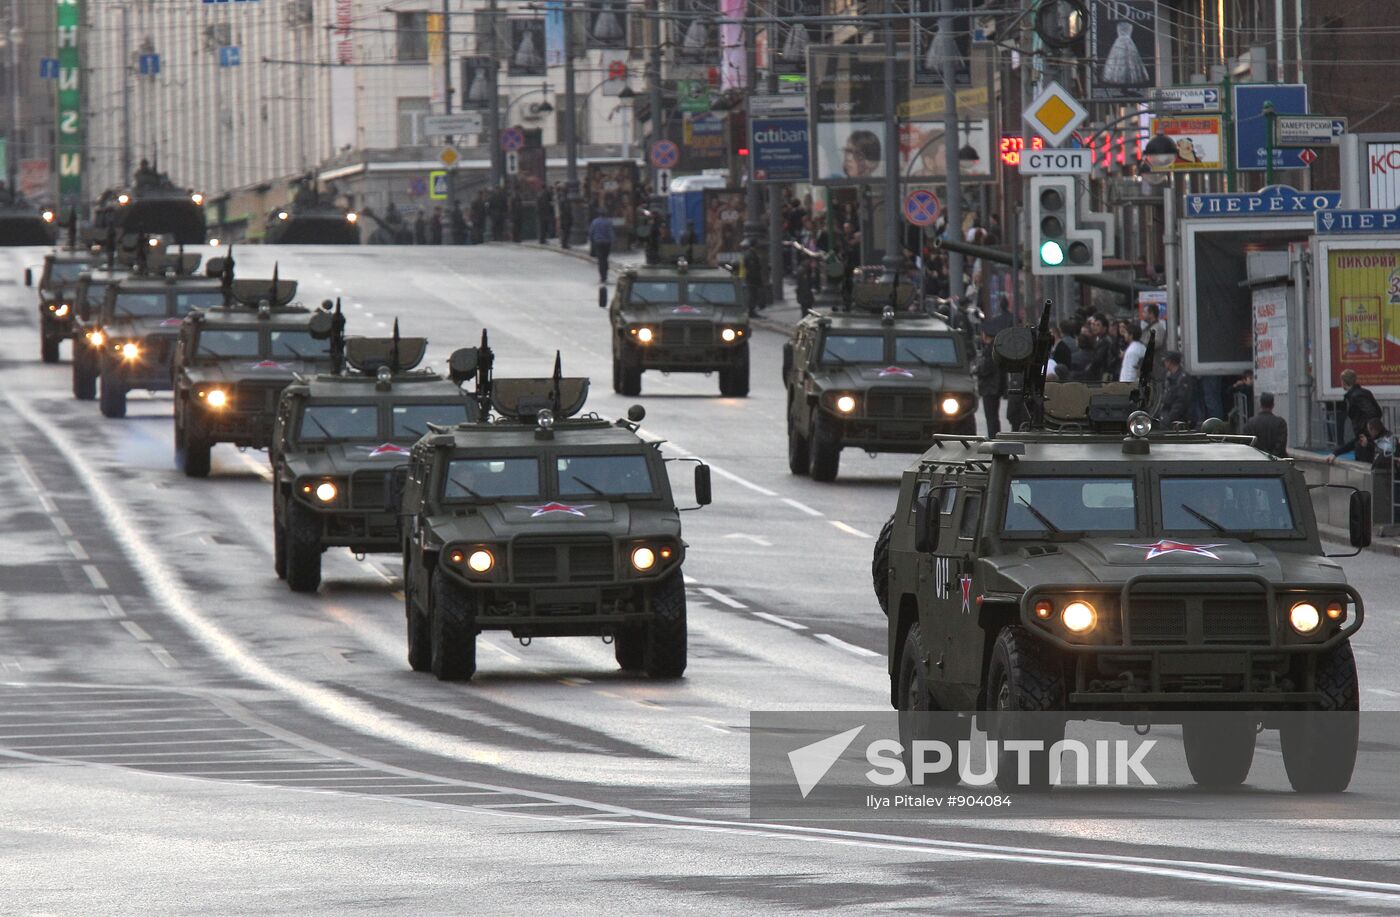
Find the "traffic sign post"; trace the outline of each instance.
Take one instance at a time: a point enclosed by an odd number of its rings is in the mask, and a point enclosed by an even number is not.
[[[670,169],[676,166],[679,159],[679,147],[672,140],[660,139],[653,144],[649,152],[649,160],[656,169]]]
[[[429,198],[433,200],[446,200],[448,196],[447,171],[437,170],[429,172]]]
[[[517,151],[523,148],[524,144],[524,135],[522,130],[517,127],[510,127],[500,132],[500,143],[501,149],[507,152]]]
[[[927,227],[935,224],[941,210],[940,202],[933,192],[926,189],[916,189],[909,192],[905,197],[902,210],[905,218],[910,224],[921,227]]]
[[[1274,146],[1285,148],[1341,145],[1341,138],[1347,133],[1347,119],[1312,115],[1303,116],[1293,115],[1276,115],[1274,125]]]
[[[480,134],[483,129],[482,112],[468,111],[444,115],[424,115],[422,119],[422,128],[425,135],[431,137],[449,137],[467,134]]]
[[[1019,168],[1020,175],[1051,175],[1090,174],[1093,166],[1093,152],[1087,149],[1047,149],[1043,150],[1022,150]]]
[[[1060,146],[1088,116],[1088,112],[1081,103],[1057,82],[1051,80],[1025,110],[1024,119],[1051,147]]]
[[[1221,106],[1221,91],[1215,87],[1192,87],[1172,87],[1157,89],[1154,94],[1155,108],[1163,112],[1218,112]]]
[[[1302,169],[1306,165],[1296,149],[1273,149],[1272,133],[1264,105],[1272,105],[1276,117],[1307,114],[1307,87],[1303,84],[1240,84],[1230,87],[1233,94],[1233,143],[1234,167],[1241,171],[1269,171],[1271,160],[1273,169]]]

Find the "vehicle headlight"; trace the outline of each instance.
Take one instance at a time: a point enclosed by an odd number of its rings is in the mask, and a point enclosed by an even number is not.
[[[951,396],[947,396],[942,399],[940,406],[942,411],[945,415],[952,416],[958,413],[961,407],[959,400],[955,397]]]
[[[1085,600],[1075,600],[1066,605],[1062,612],[1062,621],[1067,629],[1073,633],[1081,634],[1093,628],[1096,622],[1096,612],[1093,606]]]
[[[346,216],[347,221],[352,224],[357,223],[359,216],[356,212],[349,212]]]
[[[491,551],[485,548],[478,548],[470,553],[466,560],[467,567],[474,572],[480,574],[488,573],[494,566],[494,557]]]
[[[280,221],[285,221],[289,219],[289,213],[284,210],[278,212],[277,217]]]
[[[729,343],[737,340],[741,333],[736,329],[727,327],[722,329],[720,334],[722,341]]]
[[[835,404],[838,411],[844,414],[850,414],[856,409],[856,400],[854,396],[847,394],[843,394],[836,399]]]
[[[651,548],[644,546],[640,546],[633,550],[631,554],[631,562],[634,568],[639,571],[645,571],[650,569],[655,565],[656,559],[656,554]]]
[[[317,499],[323,503],[330,503],[334,501],[338,494],[338,489],[334,482],[328,480],[321,482],[314,487],[314,494]]]
[[[652,329],[648,327],[643,327],[635,330],[635,335],[640,342],[645,344],[650,343],[654,340],[654,333]]]
[[[47,223],[52,223],[56,217],[52,210],[44,210],[41,215],[42,219]]]
[[[201,393],[208,405],[214,408],[222,408],[226,406],[228,402],[228,397],[225,391],[221,389],[214,389]]]
[[[118,196],[117,200],[119,204],[123,206],[127,205],[130,201],[129,195],[123,193]]]
[[[1317,607],[1310,602],[1298,602],[1291,607],[1289,614],[1290,623],[1294,630],[1300,634],[1305,635],[1315,632],[1321,624],[1321,615]]]
[[[1146,437],[1152,431],[1152,420],[1150,415],[1142,411],[1135,411],[1128,417],[1128,431],[1133,437],[1140,438]]]
[[[87,333],[87,338],[90,344],[95,347],[101,347],[105,342],[105,336],[103,332],[99,330],[94,330]]]
[[[136,343],[128,342],[121,345],[120,351],[124,359],[129,360],[134,360],[138,358],[140,354],[140,348]]]
[[[65,303],[52,307],[55,316],[61,318],[67,317],[71,311],[69,305]]]
[[[191,199],[194,204],[198,205],[202,205],[204,201],[204,196],[200,193],[196,192],[196,193],[191,194]]]

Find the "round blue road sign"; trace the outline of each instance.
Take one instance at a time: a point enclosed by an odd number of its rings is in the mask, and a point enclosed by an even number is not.
[[[940,204],[937,198],[932,192],[925,189],[917,189],[908,193],[904,200],[903,212],[906,219],[913,225],[924,227],[933,225],[937,220],[940,210]]]

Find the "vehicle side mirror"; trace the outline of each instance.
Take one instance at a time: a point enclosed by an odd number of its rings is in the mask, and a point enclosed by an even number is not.
[[[916,502],[914,508],[915,550],[921,553],[931,553],[937,550],[940,530],[941,502],[937,493],[931,493]]]
[[[1349,504],[1349,526],[1350,544],[1359,549],[1370,546],[1372,542],[1372,493],[1361,491],[1354,491],[1351,496]]]
[[[386,482],[384,511],[396,515],[402,514],[404,492],[409,478],[410,469],[408,465],[400,465],[389,471]]]
[[[711,505],[712,501],[711,469],[707,464],[698,464],[695,469],[694,485],[696,501],[699,506]]]
[[[32,269],[26,268],[24,272],[24,285],[27,287],[33,287],[33,278]]]

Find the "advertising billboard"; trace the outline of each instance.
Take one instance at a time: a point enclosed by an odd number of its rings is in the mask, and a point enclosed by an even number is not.
[[[1400,243],[1393,239],[1356,240],[1318,241],[1314,264],[1321,275],[1315,309],[1315,338],[1319,361],[1317,379],[1319,397],[1339,398],[1343,393],[1340,375],[1345,368],[1355,370],[1360,385],[1372,390],[1379,399],[1400,397]]]

